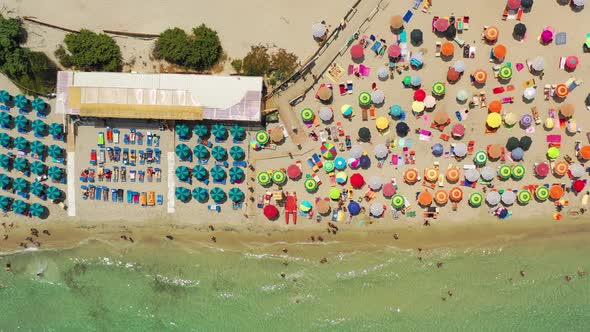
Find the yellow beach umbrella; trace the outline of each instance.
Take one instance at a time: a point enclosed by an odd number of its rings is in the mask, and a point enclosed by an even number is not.
[[[387,118],[383,117],[378,117],[376,121],[376,125],[377,129],[382,130],[387,129],[389,126],[389,121]]]
[[[412,104],[412,110],[417,113],[419,113],[423,112],[425,108],[425,104],[422,102],[418,101],[414,101]]]
[[[501,120],[501,115],[497,113],[489,113],[486,120],[486,124],[491,128],[498,128],[501,124],[502,118]]]

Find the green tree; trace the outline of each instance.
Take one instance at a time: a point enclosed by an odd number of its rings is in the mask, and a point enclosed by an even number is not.
[[[271,58],[271,64],[273,75],[279,80],[283,80],[294,73],[297,67],[297,63],[298,57],[293,53],[288,53],[285,49],[281,48],[274,52]]]
[[[104,34],[97,34],[89,30],[83,29],[78,33],[70,33],[66,35],[64,42],[71,59],[72,64],[80,70],[89,71],[119,71],[122,66],[122,59],[121,50],[113,38]]]
[[[17,47],[24,33],[21,27],[21,21],[12,17],[7,19],[0,16],[0,50],[4,50],[8,51]]]
[[[221,56],[222,52],[221,42],[220,41],[216,31],[212,30],[203,24],[193,29],[193,36],[189,37],[190,52],[186,60],[185,66],[198,70],[204,70],[209,68],[217,62]]]
[[[172,29],[168,29],[161,33],[155,44],[154,51],[154,56],[159,59],[163,59],[171,63],[180,65],[184,65],[186,59],[190,51],[188,40],[188,36],[185,31],[179,28],[174,28]]]
[[[242,59],[236,59],[232,61],[231,64],[234,69],[238,74],[241,73],[242,69]]]
[[[262,45],[252,45],[250,51],[244,58],[242,62],[242,68],[245,75],[250,76],[263,76],[268,73],[271,67],[271,58],[266,47]]]

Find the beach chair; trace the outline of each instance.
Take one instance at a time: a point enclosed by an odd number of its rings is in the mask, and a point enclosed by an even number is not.
[[[118,190],[113,188],[112,190],[111,188],[111,196],[112,202],[117,203],[118,201],[118,194],[117,196]]]
[[[435,57],[440,57],[441,55],[441,49],[442,45],[441,41],[436,41],[435,48]]]
[[[353,82],[349,80],[348,82],[347,80],[347,90],[348,94],[352,94],[353,92]]]
[[[378,54],[380,46],[381,48],[382,43],[380,41],[376,41],[371,48],[372,51],[376,53],[377,56]]]
[[[414,3],[412,8],[415,10],[417,10],[422,2],[424,0],[414,0]]]
[[[94,165],[93,166],[97,165],[97,153],[95,149],[91,149],[90,154],[90,165]]]
[[[157,194],[156,204],[160,206],[163,205],[163,195],[159,194],[158,196]]]
[[[105,149],[100,149],[98,157],[98,165],[104,165],[105,163]]]

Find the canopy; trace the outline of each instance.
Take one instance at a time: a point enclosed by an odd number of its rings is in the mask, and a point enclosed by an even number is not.
[[[408,133],[410,128],[409,127],[405,122],[398,122],[396,125],[396,133],[399,137],[403,137],[407,136]]]
[[[379,217],[384,214],[384,208],[383,204],[375,202],[376,203],[372,203],[369,209],[369,211],[372,216]]]
[[[455,82],[456,81],[460,78],[460,73],[453,68],[451,67],[450,66],[447,72],[447,81],[451,82]]]
[[[206,137],[209,133],[209,129],[206,125],[202,124],[196,124],[193,130],[195,134],[202,138]]]
[[[496,191],[488,191],[486,194],[486,201],[489,205],[494,206],[498,205],[500,203],[501,199],[501,195]]]
[[[569,93],[569,88],[564,84],[558,84],[555,89],[555,95],[560,98],[565,98]]]
[[[447,30],[450,25],[449,21],[447,19],[443,18],[438,18],[434,23],[434,28],[439,32],[443,32]]]
[[[405,197],[399,194],[396,194],[392,196],[391,203],[394,208],[399,209],[403,208],[405,204]]]
[[[498,38],[499,32],[498,28],[494,26],[491,26],[486,29],[485,28],[484,35],[485,39],[492,42],[497,40]]]
[[[446,174],[446,178],[449,182],[453,183],[458,181],[460,177],[460,173],[458,168],[454,167],[450,167],[447,171]]]
[[[226,127],[220,124],[214,124],[211,131],[213,135],[214,136],[218,139],[223,139],[227,136],[227,132]]]
[[[215,203],[219,203],[225,200],[226,198],[226,194],[222,189],[218,187],[215,187],[211,189],[209,194],[211,198]]]
[[[29,125],[29,121],[23,114],[16,116],[15,120],[14,118],[14,123],[17,128],[17,129],[22,130],[26,130],[26,129]]]
[[[204,202],[208,200],[209,194],[207,189],[202,187],[197,187],[192,190],[192,197],[196,200],[200,202]]]
[[[438,169],[433,167],[430,167],[425,169],[424,174],[426,181],[433,182],[437,181],[439,177],[439,173]]]
[[[476,164],[479,165],[484,165],[487,161],[487,155],[485,151],[484,151],[481,150],[476,152],[473,159]]]
[[[544,163],[538,163],[535,168],[535,172],[538,176],[543,177],[547,176],[549,174],[550,170],[549,166],[547,163],[543,162]]]
[[[487,126],[494,129],[500,127],[502,120],[501,115],[498,113],[489,113],[487,117],[486,122]]]
[[[49,134],[55,139],[59,136],[63,134],[63,125],[59,123],[51,123],[49,127]]]
[[[9,128],[10,126],[11,121],[13,120],[11,115],[9,114],[4,112],[0,112],[0,124],[2,127],[3,128]]]
[[[469,198],[469,204],[474,207],[480,207],[483,201],[483,196],[482,194],[478,192],[474,192],[473,194],[472,192]]]
[[[15,159],[14,158],[13,167],[18,171],[24,172],[28,167],[28,162],[26,158],[22,157],[19,157]]]
[[[182,139],[187,139],[190,133],[189,127],[185,124],[179,123],[175,125],[175,131],[179,138]]]
[[[478,180],[480,175],[476,168],[469,168],[471,169],[467,169],[464,174],[466,180],[472,183],[477,181]]]
[[[360,93],[358,99],[360,107],[361,106],[366,107],[370,105],[371,103],[371,95],[370,93],[365,91]]]
[[[453,55],[454,51],[454,45],[450,42],[447,41],[443,43],[441,47],[441,54],[444,56],[449,56]]]
[[[350,178],[350,183],[354,188],[358,188],[362,187],[365,183],[364,178],[360,173],[354,173]]]
[[[211,169],[210,174],[214,181],[221,181],[226,178],[227,175],[225,170],[221,167],[220,166],[216,166]]]
[[[209,175],[207,169],[204,167],[200,165],[196,165],[193,169],[193,174],[198,180],[202,181],[208,178]]]
[[[392,29],[397,30],[401,29],[403,26],[403,22],[404,24],[403,18],[399,15],[395,15],[390,18],[390,25]]]
[[[300,167],[294,164],[291,164],[287,169],[287,176],[291,179],[296,179],[300,177],[302,173]]]
[[[266,205],[263,209],[263,215],[269,219],[273,219],[277,217],[279,213],[279,212],[276,206],[269,204],[270,205]]]
[[[506,146],[506,148],[510,151],[514,150],[515,148],[520,147],[520,141],[518,138],[514,137],[510,137],[507,141]]]
[[[467,153],[467,146],[463,143],[456,143],[454,147],[454,154],[459,157],[464,157]]]
[[[32,152],[38,155],[43,155],[46,149],[46,147],[41,141],[37,140],[36,140],[32,142],[30,148]]]
[[[565,63],[565,67],[569,69],[575,69],[579,63],[579,60],[577,56],[568,56],[566,59]]]
[[[407,169],[404,173],[404,181],[410,184],[412,184],[418,181],[418,173],[416,169],[414,168],[409,168],[411,169]]]
[[[318,186],[317,182],[312,178],[310,178],[305,180],[304,185],[305,189],[309,192],[313,192],[317,190]]]
[[[364,53],[364,48],[359,44],[354,44],[350,49],[350,51],[352,58],[359,58],[363,57]]]
[[[31,193],[39,197],[43,196],[45,190],[45,186],[43,184],[38,181],[34,181],[30,186],[30,189]]]
[[[388,128],[389,126],[389,121],[387,118],[383,117],[379,117],[376,121],[376,126],[379,131],[384,130]]]
[[[509,190],[507,190],[502,193],[501,198],[502,203],[506,205],[513,205],[516,200],[516,195],[513,191]]]
[[[239,125],[236,124],[232,126],[229,130],[232,136],[237,139],[242,139],[245,135],[245,128]]]
[[[320,148],[322,155],[325,159],[331,160],[335,158],[337,153],[336,149],[333,143],[329,142],[323,142]]]
[[[567,162],[563,161],[558,161],[554,166],[554,170],[553,170],[556,175],[561,176],[565,175],[569,169],[569,165]]]
[[[24,214],[25,212],[29,207],[29,206],[26,202],[17,199],[13,202],[12,207],[13,211],[18,214]]]
[[[304,108],[301,112],[301,116],[303,120],[304,121],[309,122],[313,121],[313,120],[315,116],[313,110],[309,108]]]
[[[351,215],[356,215],[360,212],[361,208],[360,204],[355,201],[353,201],[351,200],[348,205],[348,210]]]
[[[46,129],[47,131],[47,125],[41,120],[37,119],[32,122],[32,128],[36,135],[45,135]]]
[[[518,161],[522,160],[524,156],[524,151],[522,148],[518,147],[511,151],[511,156],[513,160]]]
[[[228,196],[231,201],[235,202],[239,202],[243,200],[245,196],[242,190],[238,189],[240,188],[232,187],[228,192]]]
[[[4,154],[0,154],[0,167],[1,167],[6,170],[8,170],[10,163],[11,160],[10,159],[8,155]]]
[[[537,57],[532,60],[531,59],[530,65],[533,70],[539,72],[544,70],[545,65],[544,58],[541,57]]]
[[[331,208],[330,205],[329,201],[325,200],[321,200],[316,203],[317,212],[320,214],[324,215],[329,213]]]
[[[454,68],[458,73],[462,73],[465,71],[466,65],[464,61],[463,60],[459,60],[454,63],[452,68]]]
[[[325,25],[321,23],[314,23],[312,26],[312,34],[314,38],[320,38],[324,36],[327,32],[327,29]]]
[[[189,158],[191,152],[189,147],[185,144],[183,143],[181,143],[176,146],[175,151],[180,160],[185,160]]]
[[[336,200],[340,199],[341,195],[341,191],[340,189],[336,187],[332,187],[329,191],[329,195],[330,199],[335,200]]]
[[[450,122],[450,119],[448,115],[445,111],[437,111],[434,115],[434,122],[440,125],[448,124],[447,123],[449,120]]]
[[[328,173],[333,171],[335,167],[334,162],[330,160],[328,160],[323,163],[323,169]]]
[[[420,77],[418,76],[411,76],[410,79],[410,84],[414,87],[419,87],[422,83],[422,81]],[[405,78],[404,81],[405,83]]]
[[[422,206],[429,206],[432,204],[433,198],[432,194],[427,190],[424,190],[418,194],[417,201],[418,199],[418,204]]]
[[[44,100],[40,98],[35,98],[32,102],[32,108],[36,111],[41,112],[45,110],[46,106],[46,104]]]
[[[460,202],[463,196],[463,193],[460,187],[453,187],[449,192],[449,196],[450,200],[454,202]]]

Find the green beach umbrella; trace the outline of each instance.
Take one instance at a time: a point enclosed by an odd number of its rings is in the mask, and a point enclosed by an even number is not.
[[[12,209],[15,213],[20,214],[24,214],[24,213],[28,208],[28,204],[25,202],[21,200],[15,200],[12,205]]]
[[[190,170],[188,167],[184,166],[180,166],[176,168],[175,173],[176,177],[181,181],[185,181],[189,179],[190,177]]]
[[[535,195],[538,200],[543,201],[547,200],[549,198],[550,194],[549,190],[547,187],[543,186],[539,186],[535,191]]]
[[[221,139],[225,138],[227,134],[227,130],[226,130],[225,126],[224,126],[220,124],[215,124],[212,128],[212,133],[216,138]]]
[[[13,187],[18,191],[27,191],[29,188],[29,183],[26,179],[22,178],[15,178],[13,182]]]
[[[365,91],[366,92],[361,92],[358,97],[359,104],[364,107],[369,106],[371,103],[371,95],[370,93]]]
[[[259,183],[260,184],[264,186],[270,184],[271,182],[271,176],[266,171],[262,171],[258,173],[257,180]]]
[[[339,188],[335,188],[335,187],[330,189],[329,194],[330,199],[335,200],[339,199],[341,195],[341,190]]]
[[[482,194],[478,192],[475,192],[470,195],[469,200],[470,205],[474,207],[480,207],[483,201],[483,196]]]
[[[437,96],[444,95],[446,90],[445,84],[441,82],[435,82],[432,87],[432,93]]]
[[[195,135],[196,135],[202,138],[206,137],[209,133],[209,129],[208,129],[207,125],[201,124],[197,124],[199,125],[195,125],[194,130]]]
[[[243,138],[245,135],[245,128],[236,124],[230,128],[230,132],[233,137],[236,138]]]
[[[38,161],[34,161],[31,165],[30,168],[31,172],[37,175],[40,175],[44,173],[46,168],[44,164],[42,162]]]
[[[197,144],[193,150],[194,155],[199,159],[207,159],[209,156],[209,151],[204,145],[200,144]]]
[[[10,177],[5,174],[0,174],[0,188],[5,189],[11,184],[12,180]]]
[[[53,144],[54,145],[49,146],[48,151],[48,155],[53,158],[59,158],[63,156],[63,149],[57,145]]]
[[[175,125],[175,131],[176,133],[180,139],[185,139],[189,137],[190,131],[189,127],[185,124],[180,123]]]
[[[61,196],[62,198],[62,191],[58,188],[54,186],[51,186],[46,189],[48,199],[55,200],[60,198]]]
[[[304,108],[301,112],[301,116],[304,122],[310,122],[314,120],[315,115],[312,109],[308,108]]]
[[[0,206],[3,210],[8,208],[8,205],[9,207],[11,201],[9,197],[5,196],[0,196]]]
[[[500,68],[499,73],[498,72],[499,77],[503,79],[510,79],[513,73],[512,68],[509,66],[502,66],[504,67]]]
[[[216,166],[211,169],[210,173],[214,181],[221,181],[226,178],[227,175],[224,169],[219,166]]]
[[[186,160],[189,158],[190,154],[190,149],[186,144],[182,143],[181,143],[176,146],[175,151],[180,160]]]
[[[559,148],[555,147],[551,147],[547,150],[547,154],[548,158],[552,159],[556,159],[559,156],[560,152]]]
[[[501,165],[498,170],[498,175],[503,179],[507,179],[511,177],[512,172],[511,168],[507,165]]]
[[[46,107],[46,104],[44,100],[40,98],[35,98],[32,102],[32,108],[36,111],[44,111]]]
[[[266,144],[269,140],[269,136],[268,132],[264,130],[261,130],[257,132],[255,136],[257,142],[262,145]]]
[[[323,169],[328,173],[333,171],[335,167],[334,162],[332,161],[325,161],[323,165]]]
[[[244,177],[245,174],[242,168],[236,167],[231,167],[228,172],[229,173],[230,181],[234,183],[237,182],[241,181]]]
[[[518,201],[523,205],[525,205],[529,203],[532,197],[530,191],[526,190],[522,190],[518,192],[517,197]]]
[[[175,190],[175,195],[176,199],[185,203],[189,201],[191,196],[191,192],[188,188],[184,187],[176,187]]]
[[[41,183],[38,181],[34,181],[30,186],[30,192],[33,194],[37,196],[41,196],[45,190],[45,186]]]
[[[51,166],[48,170],[48,174],[49,178],[53,180],[57,180],[61,179],[64,175],[64,171],[62,168],[55,166]]]
[[[229,153],[231,157],[235,160],[240,160],[244,159],[245,155],[245,153],[242,147],[236,145],[231,147]]]
[[[212,157],[218,161],[225,160],[227,157],[227,150],[221,146],[217,145],[212,148],[211,153]]]
[[[211,189],[210,194],[211,199],[216,203],[222,202],[226,198],[226,194],[222,189],[218,187],[215,187]]]
[[[28,100],[23,94],[18,94],[14,99],[14,105],[19,108],[25,108],[28,104],[29,101]]]
[[[518,164],[512,167],[512,176],[517,179],[521,179],[525,174],[525,169],[523,165],[522,164]]]
[[[207,179],[209,174],[206,168],[200,165],[196,165],[193,169],[193,174],[195,177],[196,178],[201,181]]]
[[[29,124],[29,121],[23,114],[19,115],[14,119],[15,127],[20,130],[26,130]]]
[[[9,135],[3,132],[1,132],[0,135],[0,146],[5,147],[3,148],[8,148],[11,146],[12,142],[12,137]]]
[[[483,151],[479,150],[481,151],[477,151],[474,156],[474,162],[478,165],[484,165],[487,161],[487,153]]]
[[[47,148],[45,144],[38,140],[36,140],[32,142],[30,148],[33,153],[40,155],[44,154]]]
[[[47,129],[47,126],[45,122],[41,120],[37,119],[32,122],[32,128],[35,133],[39,135],[44,135]]]
[[[196,200],[200,202],[206,202],[208,199],[209,194],[207,189],[202,187],[197,187],[192,190],[192,197]]]
[[[239,189],[234,187],[229,190],[228,195],[229,199],[233,201],[234,202],[239,202],[243,200],[245,196],[242,190]]]
[[[1,167],[7,171],[10,165],[10,158],[8,155],[4,154],[0,154],[0,167]]]
[[[13,119],[11,115],[7,113],[3,112],[1,112],[0,115],[0,126],[2,126],[4,128],[8,128]]]
[[[274,170],[272,174],[272,180],[275,184],[279,185],[283,184],[286,180],[286,173],[281,170]]]
[[[305,180],[304,185],[305,189],[309,192],[314,192],[316,189],[317,191],[318,186],[317,182],[312,178],[310,178]]]
[[[405,199],[402,195],[398,194],[396,194],[392,197],[391,202],[392,206],[397,209],[403,208],[405,204]]]
[[[8,92],[9,91],[4,90],[0,90],[0,102],[5,104],[9,102],[10,101],[12,97]]]
[[[30,206],[29,211],[32,216],[39,217],[43,215],[46,211],[45,207],[42,205],[38,203],[34,203]]]
[[[28,167],[29,166],[28,163],[27,159],[22,157],[18,157],[20,158],[16,158],[13,163],[13,167],[18,171],[22,171],[21,172],[25,171]]]

